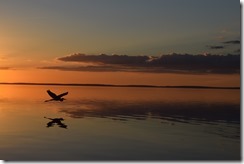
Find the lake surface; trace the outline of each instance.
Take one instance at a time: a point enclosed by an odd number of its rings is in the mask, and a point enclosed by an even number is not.
[[[221,160],[241,160],[240,122],[240,90],[182,89],[139,88],[99,87],[46,86],[10,85],[0,85],[0,159],[4,160],[21,161],[49,161],[53,160],[60,161],[64,160],[71,161],[161,161],[207,160],[212,161]],[[69,90],[66,101],[60,102],[43,102],[50,98],[46,92],[47,88],[58,94]],[[60,124],[52,124],[48,118],[65,118]]]

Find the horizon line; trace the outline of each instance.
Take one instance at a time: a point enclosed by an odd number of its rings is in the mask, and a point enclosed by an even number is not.
[[[203,86],[195,85],[197,86],[191,85],[182,85],[184,86],[179,85],[173,86],[175,85],[169,86],[171,85],[153,85],[135,84],[104,84],[86,83],[44,83],[20,82],[0,82],[0,85],[46,85],[63,86],[86,86],[97,87],[95,86],[102,87],[125,87],[150,88],[173,88],[198,89],[240,89],[240,87],[229,87],[207,86]]]

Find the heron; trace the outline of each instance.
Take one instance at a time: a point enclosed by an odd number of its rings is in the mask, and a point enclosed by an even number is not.
[[[65,120],[62,118],[48,118],[44,116],[44,118],[51,120],[51,121],[47,123],[47,127],[50,128],[48,127],[53,127],[55,124],[62,128],[67,128],[67,125],[63,124],[65,123],[60,122]]]
[[[52,101],[60,101],[63,102],[61,101],[66,100],[66,99],[62,97],[68,94],[68,92],[67,92],[57,95],[49,90],[47,90],[47,94],[48,93],[51,98],[52,96],[52,99],[46,100],[45,101],[45,102]]]

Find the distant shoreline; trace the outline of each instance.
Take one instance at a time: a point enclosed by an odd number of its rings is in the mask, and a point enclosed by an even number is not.
[[[82,86],[99,87],[123,87],[140,88],[174,88],[191,89],[236,89],[240,90],[240,87],[221,87],[203,86],[166,86],[148,85],[123,85],[105,84],[88,84],[70,83],[30,83],[20,82],[14,83],[0,82],[0,85],[46,85],[63,86]]]

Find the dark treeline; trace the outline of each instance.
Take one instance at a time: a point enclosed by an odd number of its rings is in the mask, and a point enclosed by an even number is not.
[[[106,84],[88,84],[70,83],[26,83],[22,82],[14,83],[0,82],[0,85],[45,85],[62,86],[79,86],[102,87],[127,87],[150,88],[177,88],[194,89],[240,89],[240,87],[221,87],[215,86],[217,87],[209,86],[166,86],[148,85],[124,85]]]

